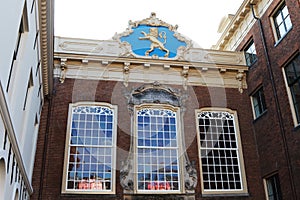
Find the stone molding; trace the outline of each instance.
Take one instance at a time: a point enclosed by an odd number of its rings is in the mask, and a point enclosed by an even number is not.
[[[225,27],[222,34],[219,39],[217,43],[212,47],[213,49],[222,50],[235,50],[242,40],[252,27],[256,20],[253,18],[252,13],[250,6],[250,3],[254,5],[255,12],[257,16],[262,16],[272,2],[273,1],[267,0],[244,0],[240,7],[234,16],[230,16],[230,20],[229,24],[227,19],[227,21],[223,19],[220,23],[228,23],[227,25],[223,24],[220,24],[221,27],[223,25],[227,27]]]
[[[82,51],[80,54],[69,51],[64,52],[60,51],[55,53],[54,58],[54,77],[58,77],[62,83],[65,78],[80,79],[104,80],[121,81],[127,87],[129,82],[150,83],[157,81],[163,84],[183,85],[185,89],[188,86],[198,86],[236,88],[240,91],[247,88],[245,77],[248,67],[244,65],[244,57],[242,52],[232,52],[197,49],[191,49],[186,56],[186,58],[193,61],[182,61],[158,59],[147,59],[127,57],[92,55],[83,54]]]

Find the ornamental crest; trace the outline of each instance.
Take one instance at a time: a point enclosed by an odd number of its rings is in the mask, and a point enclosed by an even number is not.
[[[192,46],[190,41],[180,35],[177,31],[178,26],[173,26],[162,21],[157,18],[155,13],[151,13],[151,15],[149,18],[139,21],[133,22],[129,20],[129,28],[123,33],[114,35],[114,39],[118,40],[126,48],[128,48],[128,51],[132,56],[137,57],[162,58],[180,59],[182,53]]]

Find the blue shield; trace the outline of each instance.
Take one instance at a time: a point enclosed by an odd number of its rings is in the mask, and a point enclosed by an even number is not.
[[[124,36],[120,38],[121,42],[126,42],[130,44],[132,49],[133,53],[140,56],[151,56],[155,55],[159,57],[174,58],[177,54],[177,49],[181,46],[185,47],[187,46],[186,42],[181,41],[174,36],[174,31],[169,30],[168,28],[163,26],[158,26],[140,25],[132,29],[133,32],[130,35]]]

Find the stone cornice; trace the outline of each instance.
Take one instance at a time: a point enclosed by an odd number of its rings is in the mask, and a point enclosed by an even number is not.
[[[44,95],[51,95],[52,91],[53,71],[53,51],[54,23],[53,24],[54,18],[54,4],[53,6],[54,1],[52,0],[38,0],[39,16],[40,37],[41,49],[41,61],[43,80],[43,87]]]
[[[228,42],[229,40],[234,34],[237,29],[237,27],[239,27],[241,23],[244,19],[247,14],[250,10],[250,2],[258,1],[260,0],[244,0],[242,4],[239,8],[235,15],[233,17],[230,22],[225,29],[222,34],[220,38],[216,44],[213,48],[220,50],[223,50],[225,46]]]
[[[262,16],[265,12],[271,3],[273,1],[269,0],[244,0],[240,7],[234,16],[233,16],[228,24],[222,33],[222,34],[216,44],[212,47],[213,49],[222,50],[228,50],[235,51],[237,47],[237,46],[244,38],[251,28],[255,22],[250,6],[250,4],[256,5],[254,7],[254,8],[256,16]]]
[[[170,59],[162,57],[157,58],[147,57],[135,57],[127,53],[128,49],[124,47],[120,41],[114,40],[96,40],[82,39],[59,37],[55,37],[54,60],[54,76],[58,78],[62,84],[66,78],[121,81],[127,87],[129,82],[133,82],[148,83],[156,81],[163,84],[169,84],[182,85],[185,89],[189,86],[205,86],[218,87],[237,88],[241,92],[247,87],[245,78],[247,69],[244,52],[223,51],[194,48],[185,49],[181,54],[180,59]]]
[[[61,84],[66,78],[77,79],[103,80],[120,81],[127,87],[129,82],[150,83],[156,81],[163,84],[181,85],[186,89],[187,86],[223,87],[230,88],[237,88],[239,92],[243,92],[243,89],[247,88],[246,80],[245,78],[248,67],[244,65],[233,64],[229,64],[227,59],[227,64],[219,64],[211,62],[194,62],[184,61],[156,60],[135,58],[115,57],[72,54],[68,53],[54,53],[54,76],[60,79]],[[230,58],[235,58],[235,54],[231,55],[226,52],[212,51],[218,56],[224,56],[223,53]]]

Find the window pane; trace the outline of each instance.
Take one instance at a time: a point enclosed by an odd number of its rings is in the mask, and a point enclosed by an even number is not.
[[[286,33],[286,29],[284,25],[285,24],[281,24],[278,29],[280,36],[281,37]]]
[[[200,149],[201,155],[201,164],[203,180],[203,186],[205,191],[220,191],[224,190],[228,191],[233,190],[242,190],[243,188],[240,168],[239,157],[239,153],[234,123],[234,117],[232,114],[225,112],[220,112],[207,111],[198,113],[200,140],[201,145]]]
[[[287,31],[288,30],[292,27],[292,25],[291,20],[289,16],[288,16],[285,21]]]
[[[280,16],[280,12],[279,14],[276,18],[276,23],[279,27],[282,23],[283,21],[281,14]]]
[[[283,18],[286,18],[289,14],[288,10],[286,5],[282,8],[282,12]]]
[[[142,109],[137,112],[138,133],[136,138],[137,144],[137,158],[136,156],[137,164],[137,187],[138,191],[165,190],[169,190],[178,191],[180,186],[179,179],[179,164],[178,160],[179,155],[178,151],[177,132],[176,112],[165,109]],[[149,130],[152,134],[147,134]]]

